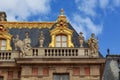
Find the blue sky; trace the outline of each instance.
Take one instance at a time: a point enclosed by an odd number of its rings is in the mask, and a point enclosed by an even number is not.
[[[67,17],[67,18],[71,24],[76,30],[79,33],[81,31],[83,32],[86,40],[90,37],[91,33],[95,33],[99,41],[99,49],[101,53],[105,56],[107,52],[106,53],[107,48],[109,48],[111,53],[114,54],[119,54],[120,52],[120,36],[119,38],[120,32],[120,0],[0,0],[0,11],[5,11],[7,14],[7,20],[10,21],[50,21],[56,21],[57,18],[60,13],[60,9],[63,8]]]

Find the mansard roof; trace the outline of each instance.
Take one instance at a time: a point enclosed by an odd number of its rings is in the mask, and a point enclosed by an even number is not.
[[[9,33],[14,36],[12,37],[15,37],[17,33],[22,41],[25,37],[25,33],[28,32],[29,34],[29,36],[31,40],[31,45],[34,49],[34,47],[37,48],[39,47],[39,39],[40,33],[42,30],[45,38],[45,40],[43,46],[44,47],[46,48],[50,46],[49,45],[51,41],[50,30],[54,29],[54,27],[56,23],[54,24],[53,25],[51,28],[30,28],[32,29],[28,28],[20,28],[22,29],[16,28],[9,28]],[[68,23],[69,27],[68,28],[72,30],[73,30],[72,42],[73,42],[75,48],[79,48],[80,44],[79,43],[78,37],[79,35],[74,29],[70,23]],[[87,43],[84,42],[84,47],[87,48],[88,47]],[[14,50],[14,44],[11,40],[11,45]],[[99,56],[102,57],[103,57],[101,53],[99,51]]]
[[[39,47],[39,39],[40,33],[42,30],[45,37],[44,45],[42,46],[47,47],[49,47],[49,43],[51,42],[50,30],[52,30],[55,24],[52,24],[54,25],[50,28],[30,28],[32,29],[26,28],[20,28],[22,29],[16,28],[9,28],[9,33],[14,36],[12,37],[15,37],[17,33],[22,41],[25,37],[25,32],[28,32],[29,34],[29,36],[31,40],[31,46],[34,47]],[[78,34],[71,25],[72,24],[68,23],[69,27],[68,28],[72,30],[73,30],[72,42],[74,43],[74,47],[79,47],[79,43],[78,38],[79,35]],[[11,45],[13,46],[13,42]]]
[[[31,46],[32,48],[36,48],[40,47],[40,38],[39,40],[40,36],[40,32],[42,31],[44,36],[44,41],[43,46],[44,48],[51,47],[56,47],[54,46],[50,43],[54,43],[53,37],[51,35],[52,30],[55,34],[56,32],[55,30],[57,29],[59,33],[59,29],[61,29],[60,34],[66,32],[67,35],[69,39],[67,43],[71,45],[68,45],[68,47],[80,48],[80,43],[79,36],[80,36],[72,26],[67,20],[63,10],[61,10],[61,14],[58,17],[57,21],[55,22],[0,22],[0,25],[3,25],[7,30],[8,28],[9,33],[13,36],[11,37],[14,38],[17,36],[15,35],[19,35],[20,40],[24,40],[25,38],[25,33],[27,32],[29,33],[29,37],[31,40]],[[81,47],[85,48],[88,48],[88,42],[87,42],[83,40],[84,42],[83,41],[83,46]],[[11,40],[11,46],[14,51],[15,48],[14,43],[12,39]],[[103,57],[101,53],[99,52],[98,52],[100,57]],[[56,35],[58,35],[57,33]],[[64,29],[66,30],[63,30]]]

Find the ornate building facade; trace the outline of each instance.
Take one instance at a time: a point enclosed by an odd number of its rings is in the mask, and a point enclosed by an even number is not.
[[[98,43],[94,33],[92,33],[90,38],[87,40],[85,40],[82,32],[81,31],[79,35],[67,20],[63,10],[61,10],[60,14],[55,22],[7,22],[6,19],[6,14],[3,12],[0,13],[0,80],[102,80],[103,71],[104,71],[105,60],[98,50]]]

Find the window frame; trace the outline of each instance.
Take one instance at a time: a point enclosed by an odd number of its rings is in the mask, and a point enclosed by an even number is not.
[[[0,38],[0,50],[5,50],[6,50],[7,46],[7,40],[2,38],[1,40]],[[5,41],[5,44],[3,46],[3,41]],[[2,49],[2,48],[3,48],[4,49]]]
[[[56,34],[55,45],[57,47],[68,47],[68,39],[67,35],[63,34],[58,34],[57,36]],[[60,37],[60,40],[58,41],[57,42],[57,37]],[[62,37],[65,37],[66,40],[65,41],[63,40],[64,38]],[[57,46],[58,42],[60,45],[61,46]],[[67,46],[62,46],[65,44]]]

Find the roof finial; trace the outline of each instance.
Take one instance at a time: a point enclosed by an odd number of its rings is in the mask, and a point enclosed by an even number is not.
[[[60,15],[64,15],[64,9],[62,8],[60,12]]]
[[[109,56],[110,54],[110,49],[108,47],[107,52]]]

